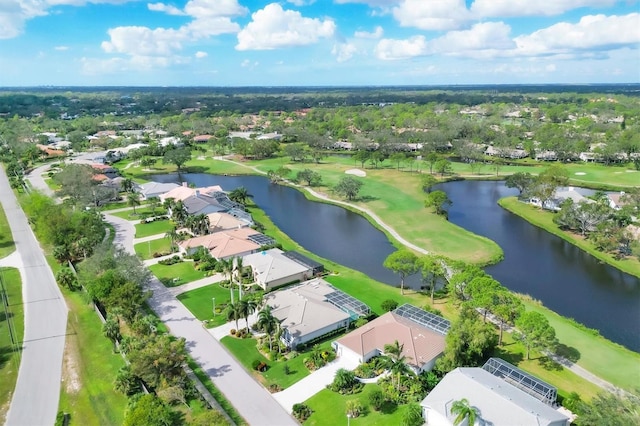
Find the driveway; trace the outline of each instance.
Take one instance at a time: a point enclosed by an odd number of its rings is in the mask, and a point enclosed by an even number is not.
[[[250,425],[278,426],[297,425],[297,423],[280,404],[276,402],[269,392],[258,383],[253,378],[217,340],[213,338],[202,325],[166,287],[154,277],[148,288],[154,292],[148,303],[169,329],[174,336],[185,338],[188,352],[207,374],[215,385]],[[122,245],[128,252],[133,253],[133,240],[134,228],[128,221],[109,215],[105,215],[107,221],[116,228],[114,243]]]
[[[16,199],[7,179],[4,169],[0,166],[0,199],[8,220],[16,246],[16,253],[9,256],[12,261],[10,266],[19,268],[22,280],[25,323],[22,356],[16,385],[7,417],[7,425],[54,425],[59,403],[60,387],[67,318],[67,307],[59,288],[25,216]]]

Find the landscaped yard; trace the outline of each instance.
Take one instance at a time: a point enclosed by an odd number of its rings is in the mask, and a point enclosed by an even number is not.
[[[376,411],[369,405],[368,396],[373,390],[380,388],[374,384],[366,384],[361,392],[353,395],[343,395],[325,388],[305,402],[314,412],[304,424],[307,425],[342,425],[347,424],[346,409],[346,405],[347,401],[356,399],[360,401],[363,407],[366,407],[365,413],[356,418],[352,419],[348,422],[354,426],[361,425],[378,426],[401,425],[403,415],[407,405],[396,406],[395,404],[385,404],[381,411]]]
[[[12,233],[10,228],[4,211],[0,204],[0,258],[5,257],[10,254],[15,250],[15,245],[12,237]]]
[[[207,322],[207,327],[213,327],[221,325],[227,322],[224,313],[217,313],[214,317],[213,312],[213,298],[215,298],[216,307],[220,310],[220,307],[230,301],[230,290],[222,287],[216,283],[180,294],[177,297],[198,320]]]
[[[112,215],[128,220],[138,220],[143,217],[155,215],[158,216],[166,214],[166,209],[159,207],[155,209],[155,210],[149,207],[140,206],[136,207],[136,211],[134,215],[133,209],[119,212],[112,213]]]
[[[166,233],[174,228],[174,223],[169,220],[161,220],[147,223],[140,223],[135,225],[135,238],[141,238],[153,235],[162,234]]]
[[[4,419],[7,413],[16,382],[20,363],[20,353],[12,343],[9,332],[9,318],[13,329],[15,330],[18,347],[21,345],[24,333],[24,306],[22,302],[22,285],[19,270],[15,268],[0,268],[0,277],[3,281],[9,302],[8,312],[5,312],[4,307],[0,307],[0,378],[0,419]]]
[[[168,253],[171,248],[171,243],[169,239],[164,237],[160,238],[141,243],[136,244],[134,247],[135,253],[143,259],[151,259],[154,253]]]
[[[171,265],[163,265],[159,264],[151,265],[149,268],[154,275],[162,282],[170,286],[177,286],[204,278],[207,276],[207,272],[203,271],[199,271],[194,268],[194,262],[188,261],[184,261]]]
[[[263,385],[267,387],[273,384],[278,385],[281,389],[285,389],[310,374],[303,361],[308,356],[303,352],[299,353],[295,358],[285,360],[281,358],[277,361],[271,361],[266,358],[258,351],[256,339],[252,338],[239,339],[231,336],[221,338],[221,342],[248,371],[253,372],[254,376],[259,378]],[[256,372],[252,367],[253,360],[258,360],[266,363],[269,367],[267,371],[263,373]],[[336,336],[318,345],[322,350],[331,351],[331,342],[341,336]],[[244,320],[239,320],[240,328],[244,325]],[[289,374],[285,373],[285,364],[289,369]]]

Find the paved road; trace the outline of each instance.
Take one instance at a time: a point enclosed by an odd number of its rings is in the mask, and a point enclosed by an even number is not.
[[[28,224],[27,220],[12,191],[3,168],[0,165],[0,199],[10,225],[18,254],[14,266],[19,267],[23,284],[23,299],[25,307],[25,327],[23,349],[17,382],[7,417],[7,425],[53,425],[58,409],[62,366],[67,320],[67,307],[39,245]]]
[[[296,421],[279,405],[268,391],[255,381],[252,377],[202,325],[167,288],[154,278],[149,285],[154,294],[148,302],[174,336],[186,338],[187,351],[209,376],[218,389],[222,392],[245,420],[252,426],[276,426],[297,425]],[[119,244],[132,253],[134,228],[128,221],[111,215],[105,215],[106,220],[116,228],[115,244]]]

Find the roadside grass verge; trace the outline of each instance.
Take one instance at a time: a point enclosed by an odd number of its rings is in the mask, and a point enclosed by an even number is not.
[[[188,261],[184,261],[171,265],[165,265],[157,264],[149,266],[149,268],[156,277],[167,286],[175,286],[180,285],[201,279],[206,277],[207,273],[204,271],[199,271],[194,268],[194,262]]]
[[[148,207],[138,206],[134,215],[133,209],[119,212],[111,213],[111,215],[124,219],[129,220],[137,220],[141,219],[145,217],[150,217],[154,215],[158,216],[166,214],[166,209],[159,207],[155,209]]]
[[[169,220],[160,220],[156,221],[147,223],[140,223],[135,225],[135,238],[140,238],[147,237],[152,235],[163,234],[163,235],[174,228],[173,222]]]
[[[0,308],[0,349],[0,383],[0,420],[4,420],[7,414],[17,379],[21,357],[19,346],[21,346],[24,334],[24,308],[22,296],[22,285],[19,270],[15,268],[0,268],[0,276],[3,281],[9,304],[7,310]],[[11,321],[12,328],[15,332],[18,346],[14,348],[9,332],[9,321]]]
[[[145,242],[139,243],[134,245],[134,249],[136,254],[143,259],[149,259],[153,258],[153,253],[160,253],[169,252],[171,249],[171,241],[167,238],[163,237],[156,239]]]
[[[565,356],[590,372],[614,385],[631,392],[637,391],[640,386],[640,354],[639,354],[610,341],[586,328],[580,328],[571,320],[563,317],[543,306],[534,302],[525,300],[524,302],[527,309],[543,313],[553,327],[560,342],[564,347]]]
[[[313,414],[302,424],[312,426],[319,425],[341,425],[347,423],[346,410],[347,401],[354,400],[359,400],[362,406],[366,408],[363,414],[356,418],[351,419],[349,423],[356,425],[378,426],[397,425],[403,424],[402,419],[408,405],[403,405],[397,406],[391,403],[386,403],[380,411],[373,410],[369,403],[369,394],[380,387],[375,384],[366,384],[361,392],[353,395],[343,395],[328,389],[324,389],[304,402],[313,410]]]
[[[600,260],[622,271],[635,276],[640,277],[640,260],[634,257],[630,257],[620,260],[614,258],[611,254],[602,252],[596,249],[590,240],[582,238],[575,234],[561,230],[553,221],[555,213],[542,210],[534,206],[518,201],[516,197],[507,197],[499,200],[499,205],[510,212],[522,218],[533,225],[539,227],[552,234],[557,236],[574,245]]]
[[[230,290],[221,287],[219,283],[215,283],[210,285],[179,294],[177,297],[197,319],[203,322],[207,320],[207,327],[210,328],[222,325],[226,323],[226,317],[221,308],[225,305],[230,302]],[[216,314],[213,316],[213,298],[215,298],[216,310]]]
[[[14,251],[15,251],[15,244],[13,240],[12,233],[5,214],[4,210],[0,204],[0,258],[6,257]]]
[[[80,425],[99,424],[122,424],[127,400],[126,396],[114,390],[114,381],[118,371],[125,363],[121,355],[113,353],[112,343],[102,334],[102,324],[92,307],[84,300],[83,295],[77,292],[73,293],[63,290],[70,311],[68,321],[60,399],[59,410],[70,414],[72,424]]]

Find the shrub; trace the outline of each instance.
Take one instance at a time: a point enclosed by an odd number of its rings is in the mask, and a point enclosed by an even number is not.
[[[231,329],[230,332],[231,335],[234,336],[236,335],[237,331],[236,329]]]
[[[288,364],[285,364],[283,367],[283,371],[285,375],[289,375],[291,373],[290,368]]]
[[[379,411],[382,407],[385,402],[385,397],[383,392],[379,389],[375,389],[370,393],[368,398],[369,402],[375,411]]]
[[[350,394],[359,392],[362,388],[363,384],[358,381],[356,377],[354,372],[342,368],[337,371],[333,381],[329,388],[334,391],[343,394]]]
[[[390,312],[398,307],[398,302],[392,299],[386,299],[388,300],[384,300],[381,304],[381,308],[386,312]]]
[[[263,362],[257,359],[253,361],[251,365],[252,365],[252,369],[257,370],[258,370],[259,365]]]
[[[268,389],[270,393],[276,393],[281,391],[282,389],[283,388],[279,385],[274,383],[270,384],[269,383]]]
[[[362,404],[359,400],[355,399],[354,400],[350,400],[346,401],[346,414],[353,418],[359,417],[364,412],[364,408]]]
[[[302,403],[298,403],[293,405],[292,409],[294,417],[298,420],[298,421],[303,422],[309,418],[313,412],[308,406]]]
[[[159,264],[166,265],[171,265],[182,262],[183,260],[177,255],[172,256],[172,257],[158,261]]]
[[[353,324],[355,328],[359,328],[368,323],[368,319],[364,318],[358,318]]]

